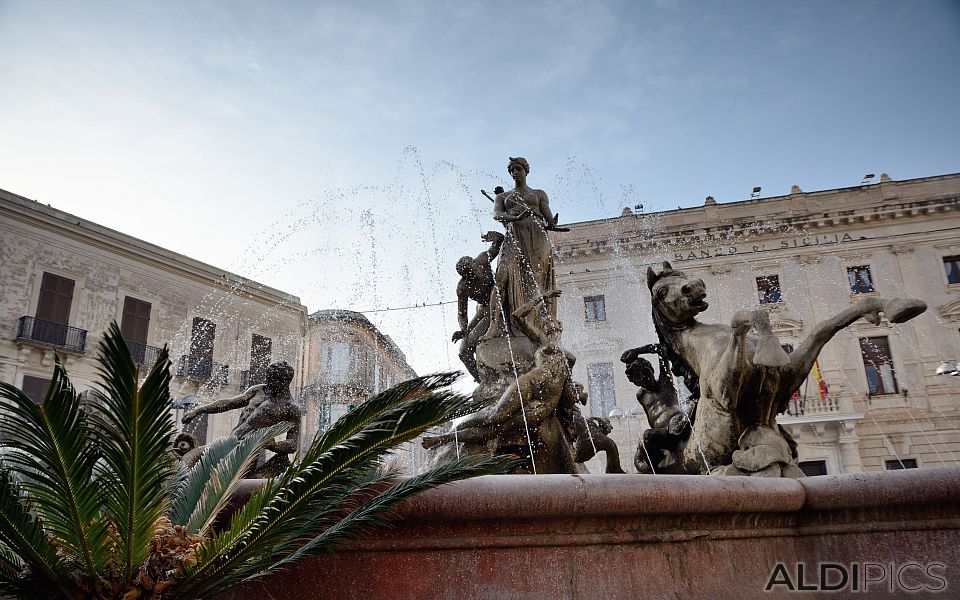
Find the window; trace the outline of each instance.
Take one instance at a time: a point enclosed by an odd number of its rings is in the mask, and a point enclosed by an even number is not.
[[[869,266],[862,266],[848,267],[847,271],[850,288],[852,294],[856,294],[871,293],[875,291],[873,284]]]
[[[221,378],[227,374],[221,370],[214,372],[213,354],[216,326],[213,322],[196,316],[193,320],[189,351],[189,355],[181,356],[177,376],[200,381],[207,381],[214,377]]]
[[[905,459],[885,460],[885,466],[886,470],[914,469],[918,467],[916,459],[904,458]]]
[[[68,333],[67,329],[74,290],[74,280],[45,272],[42,277],[40,293],[35,317],[37,321],[34,325],[32,339],[60,346],[65,345]]]
[[[813,460],[809,461],[801,461],[797,464],[806,476],[819,476],[828,474],[825,460]]]
[[[24,375],[21,389],[24,393],[27,396],[37,404],[41,404],[45,396],[51,381],[45,378]]]
[[[350,370],[351,366],[352,348],[350,342],[340,341],[332,341],[323,346],[322,369],[321,377],[325,377],[329,383],[338,384],[346,384],[350,382]]]
[[[898,388],[887,336],[860,338],[860,345],[868,386],[868,395],[898,394]]]
[[[759,301],[761,304],[778,303],[782,301],[781,289],[778,275],[769,275],[756,278]]]
[[[606,321],[605,310],[605,297],[602,295],[584,297],[585,310],[586,316],[586,321]]]
[[[40,294],[36,314],[37,319],[43,320],[64,325],[68,324],[74,289],[74,280],[45,272],[42,278]]]
[[[960,284],[960,255],[943,257],[943,262],[946,275],[949,284]]]
[[[252,338],[250,358],[250,372],[258,374],[265,373],[270,363],[272,350],[272,340],[270,338],[253,333]]]
[[[139,364],[144,364],[151,309],[151,303],[127,296],[124,301],[121,324],[121,333],[128,346],[135,361]]]
[[[592,415],[605,418],[616,405],[614,387],[613,367],[612,363],[599,363],[588,366],[588,386]]]
[[[214,343],[216,330],[216,326],[213,322],[196,316],[193,320],[190,347],[190,354],[191,356],[212,361]]]

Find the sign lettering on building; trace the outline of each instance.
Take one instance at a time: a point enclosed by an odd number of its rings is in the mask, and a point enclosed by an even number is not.
[[[723,256],[734,256],[740,254],[749,254],[796,248],[838,244],[857,240],[848,233],[840,234],[808,236],[798,238],[784,239],[777,242],[763,243],[752,245],[734,245],[678,251],[674,251],[674,261],[700,260]],[[866,239],[862,237],[858,239]]]

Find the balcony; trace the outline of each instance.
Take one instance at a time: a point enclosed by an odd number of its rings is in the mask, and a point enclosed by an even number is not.
[[[88,331],[66,325],[43,320],[32,316],[24,316],[19,319],[16,340],[21,341],[27,341],[56,347],[77,352],[84,352],[87,332]]]
[[[831,396],[822,399],[817,395],[811,398],[798,397],[791,400],[786,411],[787,415],[793,417],[820,415],[827,415],[841,412],[840,404],[838,400]]]
[[[155,347],[150,346],[136,342],[125,340],[128,348],[133,358],[135,363],[146,369],[152,368],[156,361],[159,355],[160,349]]]
[[[241,370],[241,387],[245,389],[255,385],[266,383],[266,371]]]
[[[214,362],[211,358],[191,355],[181,355],[178,360],[176,376],[181,379],[203,383],[209,383],[216,386],[227,386],[229,371],[229,365],[224,365]]]

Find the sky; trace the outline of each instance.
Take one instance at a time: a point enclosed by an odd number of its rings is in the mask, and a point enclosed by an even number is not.
[[[786,194],[794,183],[807,191],[858,185],[867,172],[903,179],[960,172],[960,4],[954,0],[769,1],[397,2],[64,2],[0,0],[0,187],[299,296],[311,312],[325,307],[369,311],[454,300],[456,258],[483,250],[480,233],[498,227],[480,190],[508,184],[507,156],[525,156],[531,162],[530,185],[546,190],[562,223],[618,216],[623,207],[642,204],[647,212],[701,205],[708,194],[721,203],[744,200],[757,185],[765,197]],[[365,313],[396,341],[418,373],[458,367],[456,347],[447,340],[457,324],[453,305]]]

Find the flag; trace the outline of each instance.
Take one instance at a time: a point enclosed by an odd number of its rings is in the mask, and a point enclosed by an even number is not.
[[[815,378],[818,384],[819,394],[821,400],[826,400],[828,396],[828,390],[827,385],[823,378],[819,365],[819,361],[815,360],[813,367],[810,374]]]

